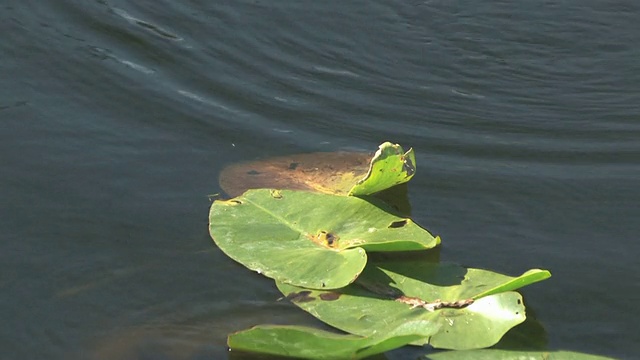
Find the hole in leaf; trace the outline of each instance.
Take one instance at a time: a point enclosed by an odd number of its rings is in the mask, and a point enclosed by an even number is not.
[[[407,174],[407,176],[410,176],[414,174],[415,170],[415,166],[411,161],[410,159],[406,158],[405,157],[403,164],[403,172],[404,170]]]
[[[321,300],[330,301],[338,300],[341,295],[340,293],[334,292],[329,292],[327,293],[323,293],[319,296]]]
[[[336,240],[335,236],[333,234],[329,233],[327,233],[326,236],[326,241],[328,246],[333,246]]]
[[[330,232],[323,230],[318,233],[318,234],[314,236],[310,236],[311,240],[320,245],[330,248],[335,248],[338,244],[339,237],[336,235]]]
[[[288,169],[290,170],[294,170],[298,167],[299,163],[295,162],[291,162],[293,163],[290,163]]]
[[[255,170],[251,170],[246,173],[249,175],[258,175],[261,173]]]
[[[303,291],[289,293],[286,297],[286,299],[291,301],[294,302],[307,302],[315,300],[315,298],[311,296],[310,297],[311,291],[305,290]]]
[[[399,228],[405,226],[407,223],[408,222],[407,219],[402,219],[404,220],[395,221],[391,223],[388,227],[389,228]]]
[[[234,206],[234,205],[238,205],[242,204],[242,201],[236,199],[232,199],[227,201],[228,204]]]
[[[521,300],[519,298],[517,301],[518,306],[519,305],[521,304]]]

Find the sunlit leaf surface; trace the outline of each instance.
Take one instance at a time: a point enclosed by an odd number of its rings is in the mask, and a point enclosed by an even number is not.
[[[319,291],[304,289],[277,282],[282,293],[289,296],[292,302],[329,325],[350,333],[366,336],[375,331],[384,331],[403,322],[418,319],[436,322],[442,326],[438,333],[418,343],[428,343],[437,348],[456,349],[472,349],[493,346],[510,329],[525,320],[525,308],[520,294],[512,291],[497,293],[494,289],[516,290],[515,284],[522,286],[532,283],[517,280],[531,278],[526,272],[522,277],[512,277],[480,269],[469,269],[456,265],[407,260],[402,262],[394,261],[371,262],[355,283],[345,288],[328,291]],[[430,303],[440,301],[453,302],[465,300],[475,300],[471,305],[461,308],[444,308],[429,311],[428,307],[414,307],[397,300],[401,296],[423,300]],[[305,291],[305,301],[299,301],[290,295]],[[492,295],[480,297],[483,293]]]
[[[349,191],[349,195],[357,196],[374,194],[378,192],[409,181],[415,173],[416,169],[415,155],[412,148],[405,153],[400,145],[385,142],[379,146],[379,148],[372,159],[369,169],[365,177],[357,182]]]
[[[394,251],[423,250],[436,246],[440,240],[408,218],[400,216],[386,204],[376,198],[341,196],[301,191],[259,189],[248,191],[242,196],[229,200],[213,202],[210,213],[210,233],[218,247],[229,256],[249,268],[282,282],[304,287],[319,289],[331,289],[345,286],[354,281],[366,264],[367,258],[365,251]]]

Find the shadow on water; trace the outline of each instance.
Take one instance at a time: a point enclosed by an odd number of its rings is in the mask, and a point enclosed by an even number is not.
[[[411,206],[408,195],[408,184],[404,183],[390,188],[380,192],[373,195],[373,197],[377,198],[383,201],[390,206],[396,211],[399,216],[406,217],[411,217]]]
[[[548,350],[548,334],[543,324],[538,319],[534,309],[531,305],[527,305],[526,310],[526,320],[506,333],[500,341],[492,348],[507,350],[521,350],[525,351],[532,350]]]

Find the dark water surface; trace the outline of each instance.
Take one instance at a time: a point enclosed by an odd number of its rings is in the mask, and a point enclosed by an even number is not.
[[[229,332],[266,322],[317,324],[310,316],[281,301],[273,283],[240,267],[214,247],[207,233],[208,194],[221,192],[216,179],[224,165],[246,160],[311,151],[372,150],[385,139],[416,148],[419,171],[409,187],[414,219],[443,237],[442,259],[517,275],[534,266],[552,270],[553,278],[524,290],[525,300],[545,328],[549,349],[567,349],[628,359],[638,354],[638,332],[640,200],[640,4],[636,1],[493,2],[405,1],[87,1],[39,0],[0,4],[0,231],[0,346],[2,359],[195,359],[228,358],[224,339]],[[411,350],[399,350],[389,358],[413,358]]]

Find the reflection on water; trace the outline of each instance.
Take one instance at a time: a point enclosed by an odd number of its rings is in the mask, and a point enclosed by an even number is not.
[[[211,339],[206,333],[211,330],[205,327],[200,328],[191,326],[168,325],[166,326],[150,326],[131,329],[107,339],[102,339],[90,355],[90,359],[99,360],[124,359],[203,359],[207,358],[212,359],[224,356],[219,350],[212,346]]]

